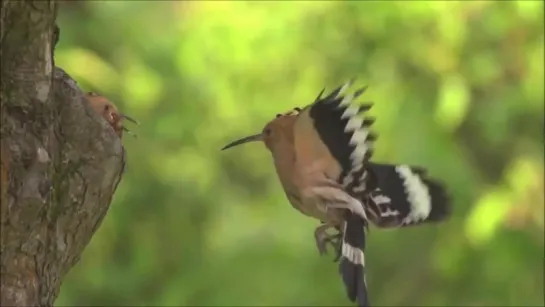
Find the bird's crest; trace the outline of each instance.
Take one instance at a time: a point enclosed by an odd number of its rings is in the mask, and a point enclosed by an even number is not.
[[[298,107],[296,107],[284,113],[277,114],[276,117],[277,118],[287,116],[298,116],[302,109]]]

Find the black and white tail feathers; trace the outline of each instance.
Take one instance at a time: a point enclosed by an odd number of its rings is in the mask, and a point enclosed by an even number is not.
[[[450,213],[450,203],[445,188],[437,181],[428,177],[424,168],[404,165],[380,164],[370,162],[366,165],[369,173],[369,181],[374,189],[367,195],[368,199],[364,203],[369,220],[379,227],[385,228],[410,226],[430,222],[436,222],[444,220]]]
[[[365,247],[365,231],[363,226],[366,222],[359,216],[350,212],[345,212],[345,223],[343,231],[343,238],[341,248],[341,256],[339,266],[339,271],[346,289],[347,295],[352,302],[356,302],[359,307],[369,307],[369,302],[365,274],[365,259],[364,255]]]
[[[428,222],[437,222],[445,219],[450,213],[450,205],[445,189],[438,181],[428,178],[425,169],[403,165],[382,164],[367,162],[365,166],[365,171],[351,172],[353,173],[366,174],[366,176],[354,176],[347,186],[352,196],[359,198],[367,213],[367,217],[369,221],[381,228],[410,226]],[[343,233],[339,270],[349,298],[353,302],[357,302],[358,306],[369,307],[369,298],[366,285],[364,253],[366,237],[365,230],[368,222],[352,212],[345,212],[345,226]],[[362,185],[371,190],[371,192],[359,189]]]

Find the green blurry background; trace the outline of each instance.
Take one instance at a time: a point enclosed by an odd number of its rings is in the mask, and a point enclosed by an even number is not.
[[[371,114],[377,117],[375,129],[379,134],[374,160],[415,164],[428,167],[432,175],[445,181],[453,196],[454,214],[448,222],[438,225],[386,231],[371,228],[367,250],[368,281],[372,303],[377,306],[438,305],[458,306],[510,305],[543,306],[544,198],[543,186],[544,66],[543,1],[453,2],[242,2],[76,1],[63,3],[59,16],[61,36],[56,63],[77,79],[83,89],[103,94],[143,124],[133,128],[139,138],[124,137],[128,158],[127,171],[102,226],[63,283],[57,306],[80,305],[349,305],[332,257],[318,257],[312,233],[317,222],[298,213],[285,199],[268,152],[261,144],[250,144],[223,153],[218,149],[235,138],[258,132],[274,115],[311,102],[325,85],[329,91],[354,76],[371,87],[361,100],[376,102]]]

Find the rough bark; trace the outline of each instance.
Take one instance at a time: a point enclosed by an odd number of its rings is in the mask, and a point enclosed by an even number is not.
[[[2,1],[0,19],[1,93],[1,173],[1,287],[0,294],[2,306],[52,306],[58,294],[62,279],[77,261],[107,212],[113,194],[120,180],[124,165],[124,151],[120,140],[104,120],[93,112],[83,101],[83,94],[74,81],[62,70],[54,66],[52,52],[55,41],[54,34],[57,3],[43,0],[27,1],[16,0]]]

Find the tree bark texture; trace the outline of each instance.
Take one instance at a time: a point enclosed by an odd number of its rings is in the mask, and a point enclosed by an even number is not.
[[[1,97],[1,132],[0,136],[1,150],[1,209],[0,213],[1,229],[1,287],[0,294],[2,306],[52,306],[58,294],[62,279],[78,259],[103,219],[122,175],[125,161],[124,151],[121,141],[107,123],[84,103],[84,97],[77,85],[62,69],[55,67],[52,55],[56,39],[55,22],[58,7],[55,1],[2,0],[0,17]]]

